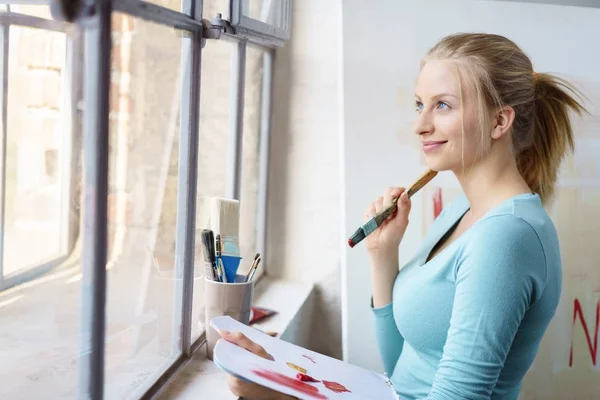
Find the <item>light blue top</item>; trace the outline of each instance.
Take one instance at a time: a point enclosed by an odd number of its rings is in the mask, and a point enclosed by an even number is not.
[[[517,399],[523,378],[533,361],[544,333],[557,308],[561,290],[561,260],[557,233],[537,194],[523,194],[514,197],[495,207],[427,263],[428,255],[439,240],[455,225],[470,207],[464,194],[447,206],[437,218],[419,251],[400,271],[394,283],[393,302],[381,308],[373,309],[377,339],[384,367],[401,399]]]

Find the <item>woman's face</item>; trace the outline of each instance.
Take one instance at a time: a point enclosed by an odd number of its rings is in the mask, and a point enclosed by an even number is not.
[[[476,158],[480,149],[481,137],[478,120],[476,103],[474,94],[463,86],[461,103],[461,92],[459,82],[459,71],[455,65],[446,61],[428,61],[420,72],[416,87],[416,110],[418,114],[414,128],[415,132],[420,138],[428,167],[436,171],[451,170],[455,172],[461,172],[463,167],[472,165]]]

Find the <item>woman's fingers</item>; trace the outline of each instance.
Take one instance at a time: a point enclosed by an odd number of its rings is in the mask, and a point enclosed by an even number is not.
[[[375,201],[375,211],[378,215],[383,209],[383,197],[378,197]]]
[[[393,199],[398,197],[405,192],[405,188],[399,187],[388,187],[385,191],[384,196],[376,198],[374,202],[370,204],[365,214],[364,218],[365,222],[383,211],[391,205]],[[389,218],[393,218],[393,213]]]
[[[388,187],[385,191],[383,204],[385,209],[391,205],[393,199],[396,198],[401,195],[401,194],[404,190],[404,188],[398,187]]]
[[[263,400],[268,399],[291,400],[297,399],[295,397],[289,396],[269,388],[228,375],[228,384],[231,391],[237,397],[249,400]]]
[[[371,203],[368,207],[366,212],[365,213],[364,218],[364,222],[366,222],[374,216],[376,212],[375,209],[375,203]]]
[[[268,360],[273,360],[273,358],[263,347],[256,343],[250,340],[250,339],[240,332],[232,332],[222,331],[220,333],[222,338],[227,341],[237,345],[247,350],[248,351]]]
[[[383,204],[383,208],[386,209],[392,204],[392,200],[399,197],[405,190],[404,188],[398,187],[388,187],[385,192]],[[392,219],[395,215],[395,213],[394,213],[388,217],[388,219]]]

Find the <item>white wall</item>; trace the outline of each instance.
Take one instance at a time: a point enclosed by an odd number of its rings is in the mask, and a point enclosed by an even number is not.
[[[409,185],[425,168],[411,128],[414,116],[413,93],[420,59],[433,44],[444,35],[460,31],[480,31],[502,34],[516,41],[531,57],[536,71],[564,73],[574,80],[597,105],[589,109],[595,115],[577,127],[580,145],[575,156],[567,161],[552,214],[561,235],[565,274],[563,300],[523,390],[524,399],[534,395],[564,397],[600,395],[600,360],[592,367],[586,339],[579,324],[574,331],[574,366],[568,367],[574,299],[578,297],[587,320],[588,330],[593,333],[596,302],[600,299],[600,273],[592,242],[597,242],[600,223],[590,215],[597,216],[600,196],[600,164],[590,151],[600,147],[599,132],[600,77],[597,67],[600,63],[600,47],[596,42],[600,35],[600,9],[493,1],[428,1],[412,2],[389,0],[376,1],[344,0],[343,5],[343,127],[344,209],[342,221],[344,236],[349,237],[360,224],[366,206],[389,185]],[[365,246],[358,245],[355,249],[342,248],[342,322],[344,359],[367,368],[381,370],[369,305],[370,284]],[[441,174],[424,190],[414,197],[411,222],[401,248],[401,263],[406,261],[417,248],[432,218],[431,195],[436,186],[443,189],[445,204],[459,192],[455,180],[446,174]],[[574,212],[576,216],[566,217],[566,210]],[[546,367],[539,360],[549,362]]]
[[[341,78],[339,73],[340,49],[341,0],[301,0],[293,2],[291,41],[278,51],[275,60],[274,99],[272,129],[268,213],[268,272],[270,276],[315,283],[314,310],[310,348],[341,359],[340,272],[340,214],[341,192],[339,175],[340,159],[339,128]]]

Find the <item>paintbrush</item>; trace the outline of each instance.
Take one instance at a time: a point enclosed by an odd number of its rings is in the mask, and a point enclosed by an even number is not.
[[[261,261],[261,259],[259,256],[255,261],[254,265],[250,272],[249,273],[246,281],[248,282],[252,281],[256,272]]]
[[[225,283],[229,283],[223,266],[222,257],[222,245],[221,238],[219,234],[216,235],[215,252],[217,272],[217,273],[220,278],[221,282]]]
[[[214,236],[212,230],[204,229],[201,233],[201,237],[203,249],[203,253],[205,262],[205,275],[214,281],[219,281],[217,274],[217,270],[215,254],[214,247]]]
[[[223,198],[213,197],[209,199],[210,219],[210,226],[213,231],[221,237],[222,243],[222,255],[240,257],[239,240],[239,201]]]
[[[352,235],[348,241],[349,246],[352,248],[370,234],[383,224],[383,222],[397,210],[397,203],[399,196],[391,200],[391,205],[358,228],[356,232]],[[409,198],[417,192],[437,175],[437,171],[429,170],[420,177],[420,178],[409,187],[407,194]]]
[[[260,253],[256,253],[256,254],[251,265],[251,266],[248,271],[245,280],[245,282],[249,282],[252,278],[254,274],[254,272],[257,268],[260,261]]]

